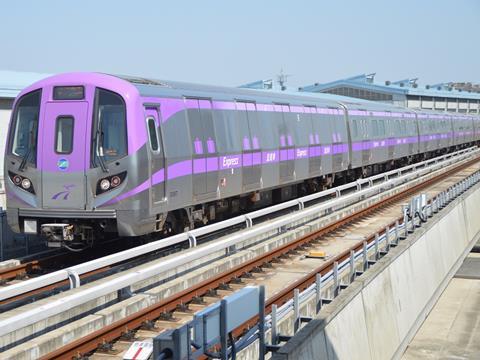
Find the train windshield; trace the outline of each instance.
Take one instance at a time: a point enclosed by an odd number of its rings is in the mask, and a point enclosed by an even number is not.
[[[99,166],[105,167],[105,162],[112,161],[123,157],[127,155],[126,111],[123,99],[118,95],[109,91],[101,89],[97,89],[96,98],[96,108],[94,130],[94,150],[93,152],[94,166]]]
[[[39,114],[41,94],[41,89],[23,96],[18,102],[14,114],[14,123],[12,127],[10,151],[13,155],[19,156],[23,158],[24,162],[30,162],[36,165],[36,156]]]

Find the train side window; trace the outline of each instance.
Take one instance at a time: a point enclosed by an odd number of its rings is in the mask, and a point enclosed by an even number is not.
[[[376,137],[377,137],[379,133],[378,131],[378,127],[377,120],[373,120],[372,122],[373,126],[373,136]]]
[[[356,139],[358,136],[358,127],[357,122],[356,120],[352,120],[353,132],[353,137]]]
[[[380,126],[381,135],[384,136],[386,135],[385,128],[385,120],[379,120]]]
[[[73,149],[74,119],[72,116],[60,116],[56,119],[55,144],[55,152],[58,154],[71,154]]]
[[[157,133],[155,119],[152,117],[148,117],[147,120],[147,125],[149,134],[150,144],[152,151],[157,152],[159,151],[159,146],[158,135]]]

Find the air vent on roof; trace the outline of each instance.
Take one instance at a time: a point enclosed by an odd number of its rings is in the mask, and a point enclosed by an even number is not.
[[[402,82],[400,83],[399,84],[400,87],[404,87],[404,83]]]
[[[418,86],[418,84],[417,83],[413,83],[412,86],[413,88],[417,88]]]
[[[425,87],[427,90],[430,89],[430,85],[426,85]]]
[[[391,81],[390,80],[386,80],[388,81],[385,81],[385,85],[387,86],[391,85]]]
[[[137,84],[148,85],[155,85],[159,86],[170,87],[167,84],[157,80],[144,78],[139,77],[123,76],[117,76],[131,83]]]

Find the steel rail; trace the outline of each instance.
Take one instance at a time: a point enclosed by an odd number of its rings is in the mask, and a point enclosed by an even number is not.
[[[451,169],[389,197],[377,203],[371,205],[336,222],[292,242],[283,245],[267,253],[254,258],[212,278],[205,280],[190,288],[184,290],[144,309],[134,313],[86,336],[76,340],[42,357],[41,359],[61,359],[70,358],[92,352],[102,343],[114,341],[127,332],[138,328],[158,318],[163,314],[174,311],[180,305],[188,303],[204,294],[245,274],[281,256],[346,224],[363,217],[380,208],[387,206],[394,201],[396,201],[446,178],[447,177],[478,162],[479,158],[474,158]],[[272,304],[281,305],[292,298],[295,289],[305,289],[315,282],[315,275],[319,273],[324,274],[332,269],[334,263],[346,259],[350,254],[350,250],[357,250],[362,247],[365,240],[361,240],[346,250],[339,254],[301,278],[267,300],[266,305],[266,313],[270,312]],[[254,317],[235,331],[236,336],[259,320]],[[374,241],[375,232],[366,241],[370,242]],[[403,222],[403,216],[396,221]]]

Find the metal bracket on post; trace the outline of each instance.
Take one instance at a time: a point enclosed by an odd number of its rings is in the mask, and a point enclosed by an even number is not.
[[[294,335],[300,328],[300,317],[299,298],[299,288],[295,289],[294,290],[293,304],[294,320]]]
[[[321,290],[322,284],[322,277],[320,273],[317,273],[316,276],[315,280],[316,284],[316,313],[317,313],[321,310],[322,304]]]
[[[357,179],[356,186],[356,190],[359,191],[361,190],[361,184]]]
[[[354,281],[356,277],[355,264],[355,254],[354,250],[350,250],[349,265],[350,270],[350,274],[349,278],[350,284]]]
[[[253,221],[251,217],[247,216],[245,216],[246,223],[246,227],[249,228],[253,227]]]
[[[332,302],[332,299],[323,298],[321,295],[322,288],[323,286],[323,282],[321,274],[319,273],[320,274],[316,274],[316,305],[317,313],[321,311],[322,306],[328,304]]]
[[[122,301],[131,297],[134,295],[132,291],[130,286],[127,286],[127,287],[119,289],[117,292],[117,301]]]
[[[408,217],[408,207],[404,205],[402,210],[403,212],[403,223],[404,227],[403,231],[403,235],[399,235],[398,238],[400,240],[406,239],[408,235],[408,222],[409,224]]]
[[[78,273],[75,272],[69,269],[67,269],[67,272],[70,284],[70,289],[72,289],[80,287],[81,285],[80,277],[79,277]]]
[[[189,232],[187,234],[189,241],[189,246],[190,248],[198,246],[197,245],[197,243],[195,235],[194,235]]]
[[[365,272],[369,267],[368,255],[367,251],[367,243],[365,240],[363,243],[362,253],[363,259],[363,271]]]
[[[395,235],[395,245],[398,245],[399,243],[399,222],[397,219],[395,222],[395,231],[394,229]]]
[[[273,304],[271,310],[271,342],[274,346],[278,344],[278,340],[277,321],[277,305],[275,304]]]
[[[380,258],[379,244],[379,234],[377,233],[375,234],[374,243],[375,255],[374,257],[376,261]]]
[[[225,360],[229,359],[228,358],[228,342],[227,317],[227,313],[226,309],[227,303],[225,299],[222,299],[220,303],[220,359]]]
[[[265,288],[263,285],[259,287],[259,344],[259,360],[264,360],[265,358],[266,349],[265,338]]]
[[[390,250],[391,245],[390,238],[390,230],[388,226],[385,229],[384,235],[385,237],[385,247],[383,251],[381,251],[381,255],[383,256],[387,254]]]
[[[298,202],[299,210],[303,210],[304,208],[304,202],[300,200],[298,200]]]
[[[334,285],[333,292],[333,296],[334,298],[337,297],[340,291],[339,277],[338,274],[338,263],[336,260],[333,265],[333,281]]]

